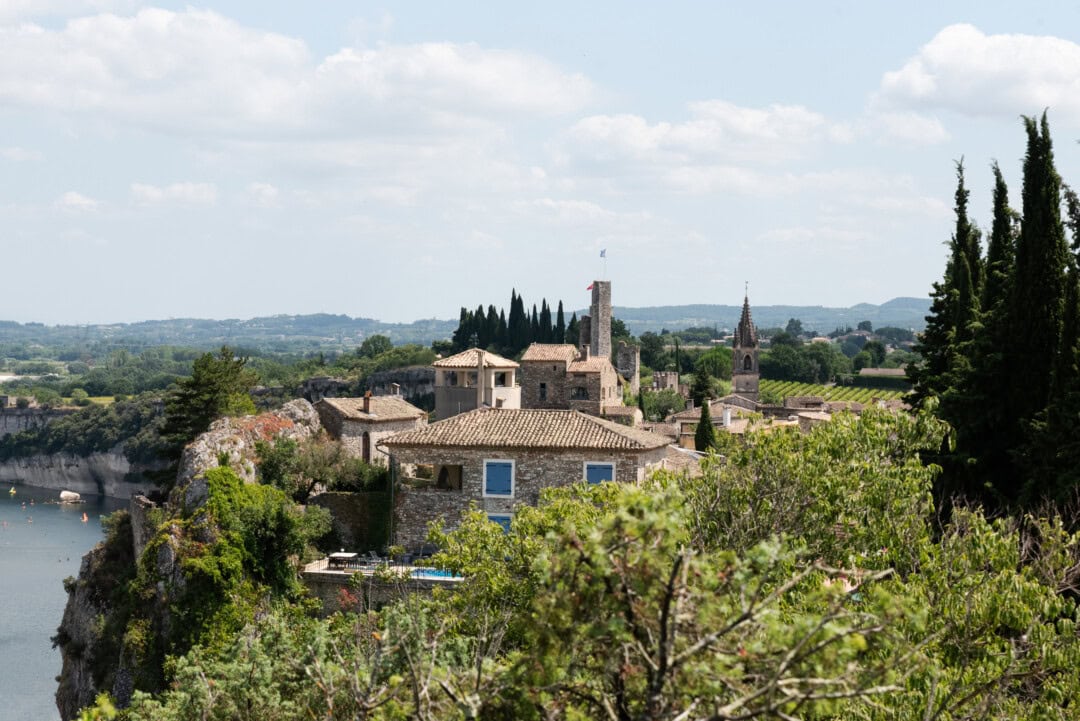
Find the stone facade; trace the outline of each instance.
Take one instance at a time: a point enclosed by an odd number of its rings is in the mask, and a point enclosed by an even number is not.
[[[571,409],[598,416],[602,415],[607,408],[622,405],[622,396],[619,386],[619,375],[608,359],[599,357],[590,357],[587,348],[583,357],[575,359],[573,346],[534,344],[524,354],[521,364],[522,407],[534,409]]]
[[[462,512],[473,506],[486,513],[509,515],[520,505],[537,505],[542,488],[563,486],[582,481],[585,462],[614,463],[616,482],[639,482],[648,471],[659,466],[667,454],[667,446],[643,451],[623,451],[590,449],[494,448],[401,448],[394,451],[395,458],[404,463],[429,464],[435,466],[436,477],[444,466],[460,468],[461,490],[427,488],[419,489],[403,487],[396,497],[393,543],[409,548],[421,545],[426,537],[428,523],[433,520],[441,521],[449,528],[455,528]],[[509,497],[485,497],[483,493],[485,460],[508,460],[514,463],[513,495]]]
[[[322,425],[332,437],[339,440],[350,454],[367,462],[387,466],[390,458],[378,443],[394,434],[426,425],[427,414],[396,396],[367,397],[370,412],[364,412],[361,404],[366,399],[325,399],[315,404]]]
[[[521,390],[517,383],[518,363],[489,352],[474,348],[434,362],[435,420],[442,420],[483,406],[514,409],[521,407]]]
[[[640,346],[624,341],[619,341],[616,348],[615,363],[618,373],[629,383],[631,392],[636,395],[640,392]]]
[[[590,310],[590,336],[591,356],[610,359],[612,354],[611,337],[611,321],[612,317],[611,294],[611,282],[597,280],[592,283],[592,300]]]

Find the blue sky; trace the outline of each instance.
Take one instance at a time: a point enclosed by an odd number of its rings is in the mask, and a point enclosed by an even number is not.
[[[0,233],[6,290],[0,319],[68,323],[330,312],[394,321],[456,316],[458,307],[507,302],[512,287],[537,303],[542,296],[584,307],[590,279],[605,273],[617,305],[738,304],[746,280],[754,303],[846,305],[923,294],[940,275],[952,220],[953,160],[965,157],[976,222],[989,223],[990,160],[999,160],[1017,206],[1024,141],[1020,117],[1048,108],[1059,170],[1066,181],[1080,182],[1080,6],[1068,3],[840,3],[474,3],[237,2],[194,5],[116,0],[0,0]]]

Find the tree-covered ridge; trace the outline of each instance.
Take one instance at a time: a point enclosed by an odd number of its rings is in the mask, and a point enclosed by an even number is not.
[[[1078,358],[1080,354],[1077,254],[1080,250],[1080,213],[1071,190],[1064,188],[1074,240],[1070,250],[1061,213],[1063,184],[1056,170],[1046,113],[1040,119],[1024,118],[1027,146],[1023,167],[1022,207],[1019,214],[1009,207],[1007,188],[999,168],[994,164],[993,219],[985,258],[979,243],[979,234],[969,219],[963,166],[959,164],[955,209],[956,223],[943,280],[933,286],[931,314],[917,348],[923,359],[908,370],[915,387],[911,398],[916,405],[939,399],[940,415],[956,428],[956,448],[942,450],[937,459],[944,467],[940,492],[944,498],[959,495],[1000,506],[1033,506],[1047,499],[1062,500],[1074,496],[1080,476],[1080,445],[1075,441],[1080,420]]]
[[[172,664],[161,694],[139,693],[122,717],[129,720],[365,718],[370,719],[741,719],[1072,718],[1080,687],[1080,653],[1073,588],[1080,540],[1052,520],[988,520],[977,510],[958,510],[939,528],[931,491],[935,471],[921,457],[942,444],[948,429],[928,412],[911,415],[870,411],[861,418],[845,415],[805,436],[788,430],[756,435],[710,458],[700,479],[663,474],[640,486],[608,483],[546,491],[538,507],[521,507],[507,532],[474,511],[454,533],[433,535],[444,549],[434,562],[465,577],[455,594],[411,595],[379,611],[358,607],[321,621],[292,606],[274,606],[230,638],[198,644]],[[111,718],[105,700],[87,718]]]

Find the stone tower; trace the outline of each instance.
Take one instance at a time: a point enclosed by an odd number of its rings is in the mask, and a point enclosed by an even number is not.
[[[760,376],[759,365],[759,343],[756,329],[753,324],[748,300],[748,296],[744,296],[744,303],[740,320],[735,333],[733,348],[733,393],[755,401],[758,401]]]
[[[611,282],[597,280],[592,283],[592,299],[590,309],[590,354],[594,357],[606,358],[610,359],[612,351],[611,342],[611,321],[612,317],[611,294]]]

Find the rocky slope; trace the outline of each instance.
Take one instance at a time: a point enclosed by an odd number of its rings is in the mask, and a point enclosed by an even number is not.
[[[212,543],[215,530],[202,523],[191,523],[209,496],[204,472],[225,463],[248,483],[255,482],[255,442],[286,438],[301,439],[317,433],[321,428],[317,414],[308,401],[296,400],[273,413],[219,420],[184,450],[175,486],[161,509],[141,496],[133,497],[131,508],[111,522],[107,539],[84,557],[78,578],[68,584],[69,600],[55,640],[62,649],[63,666],[55,701],[63,719],[73,718],[102,691],[109,691],[123,705],[136,685],[150,671],[140,667],[139,657],[155,647],[155,639],[168,636],[171,630],[170,601],[183,592],[187,579],[180,560],[184,546]],[[137,622],[131,623],[133,596],[140,606]],[[134,596],[129,586],[138,586]]]

